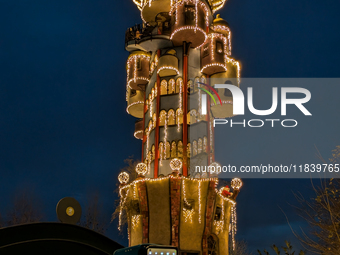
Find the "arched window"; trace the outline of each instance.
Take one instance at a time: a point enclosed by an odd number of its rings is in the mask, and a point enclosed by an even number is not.
[[[167,116],[167,114],[165,110],[163,110],[160,112],[159,121],[159,126],[164,126],[165,124],[165,120]]]
[[[183,122],[183,114],[182,109],[179,109],[179,107],[176,111],[176,124],[182,124]]]
[[[176,83],[174,79],[170,79],[169,81],[168,90],[168,94],[174,94],[176,89],[176,87],[175,89]]]
[[[166,95],[167,93],[167,81],[166,80],[162,80],[161,83],[161,91],[160,95]]]
[[[145,102],[145,111],[149,110],[148,109],[149,101],[147,99]]]
[[[199,138],[198,141],[198,154],[202,153],[203,151],[203,142],[201,138]]]
[[[164,159],[164,146],[163,142],[160,142],[159,145],[159,157],[160,159]]]
[[[175,113],[173,109],[170,109],[168,113],[168,125],[175,125],[176,123]]]
[[[151,154],[151,161],[155,160],[155,147],[156,146],[152,145]]]
[[[151,119],[148,124],[148,130],[152,131],[151,130],[153,129],[153,124]]]
[[[154,88],[152,88],[151,93],[151,99],[154,100],[155,96]]]
[[[181,88],[183,88],[183,80],[180,76],[176,81],[176,93],[180,93],[181,92]]]
[[[168,142],[166,142],[165,153],[165,158],[168,159],[169,159],[171,154],[170,153],[170,143]]]
[[[153,126],[156,127],[156,113],[153,113],[153,117],[152,118],[153,122]]]
[[[177,156],[176,143],[174,140],[171,145],[171,158],[176,158]]]
[[[195,139],[193,142],[193,156],[196,156],[198,151],[197,148],[197,142]]]
[[[191,145],[189,142],[187,145],[187,158],[190,158],[191,156]]]
[[[204,136],[203,141],[203,151],[206,152],[207,152],[207,148],[208,144],[207,138],[208,137]]]
[[[194,92],[194,82],[192,80],[188,80],[187,85],[188,93],[190,93],[190,94]]]
[[[154,96],[157,97],[157,82],[155,82],[154,89]]]
[[[183,156],[183,146],[182,141],[179,141],[177,147],[177,157],[182,158]]]
[[[198,112],[194,109],[192,109],[189,113],[188,111],[187,118],[187,124],[192,124],[196,123],[197,113]]]

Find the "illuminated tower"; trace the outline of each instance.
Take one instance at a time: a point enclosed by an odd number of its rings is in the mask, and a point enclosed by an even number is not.
[[[217,100],[217,95],[213,94],[214,100],[208,99],[206,116],[201,114],[203,88],[209,91],[209,78],[220,78],[219,82],[229,83],[239,86],[240,68],[238,62],[231,57],[231,33],[228,23],[218,16],[214,19],[213,14],[224,6],[225,0],[133,0],[141,12],[142,24],[129,28],[125,36],[125,49],[130,52],[126,65],[127,73],[126,95],[127,112],[138,119],[135,124],[135,137],[142,140],[142,163],[138,168],[139,178],[129,183],[126,174],[120,175],[121,213],[127,212],[130,245],[145,243],[171,244],[179,247],[182,252],[204,254],[228,254],[229,232],[233,235],[236,229],[230,222],[236,223],[235,199],[240,187],[239,179],[234,180],[234,195],[229,194],[228,190],[216,191],[218,179],[206,173],[196,173],[194,165],[214,165],[214,134],[212,122],[214,117],[223,118],[232,116],[232,99],[229,92],[222,89],[217,90],[221,100]]]

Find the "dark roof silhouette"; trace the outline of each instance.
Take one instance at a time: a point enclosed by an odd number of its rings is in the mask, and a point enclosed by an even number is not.
[[[94,231],[75,225],[60,223],[32,223],[2,228],[0,230],[0,254],[5,255],[9,254],[13,255],[18,254],[59,254],[63,254],[100,255],[112,255],[114,251],[123,247],[122,245]]]

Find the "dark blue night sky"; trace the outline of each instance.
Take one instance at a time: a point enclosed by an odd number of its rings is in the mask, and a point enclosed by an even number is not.
[[[126,83],[125,63],[128,53],[124,49],[124,35],[127,28],[141,22],[138,9],[131,0],[118,1],[110,0],[60,0],[56,1],[0,0],[0,192],[0,212],[4,215],[10,204],[12,194],[23,187],[33,188],[43,202],[47,221],[56,221],[55,206],[61,197],[72,196],[84,204],[89,193],[98,192],[102,198],[108,221],[113,208],[118,170],[124,166],[124,160],[132,155],[139,159],[141,154],[141,142],[133,137],[135,119],[126,113],[125,91]],[[229,22],[232,32],[233,56],[242,62],[242,77],[339,77],[340,45],[339,27],[340,23],[339,9],[340,3],[335,0],[317,1],[313,0],[287,1],[267,0],[260,1],[248,0],[229,0],[220,14]],[[286,239],[297,243],[279,206],[283,208],[291,220],[293,228],[303,224],[287,203],[295,203],[291,191],[301,191],[309,196],[310,180],[275,180],[247,179],[238,199],[238,237],[247,241],[251,250],[267,248],[274,243],[281,245]],[[317,140],[322,153],[327,159],[336,145],[340,145],[340,138],[336,128]],[[327,105],[331,112],[326,113],[335,120],[339,115],[337,96],[319,100],[320,107]],[[118,236],[117,226],[115,221],[108,228],[107,236],[123,244],[127,245],[127,237]],[[242,160],[245,155],[231,155]],[[315,153],[315,148],[307,147],[311,153]]]

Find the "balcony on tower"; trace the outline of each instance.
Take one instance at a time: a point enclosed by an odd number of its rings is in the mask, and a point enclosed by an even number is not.
[[[150,54],[142,51],[134,51],[129,55],[126,66],[127,70],[127,87],[134,90],[144,90],[149,81],[150,71]]]
[[[176,51],[173,49],[170,50],[165,53],[165,54],[160,57],[158,63],[158,67],[157,72],[160,77],[173,76],[177,75],[179,74],[178,63],[178,59],[176,55]]]
[[[127,102],[127,106],[126,111],[131,115],[137,118],[143,118],[144,110],[144,94],[145,92],[141,90],[136,90],[128,88],[127,89],[127,94],[126,98]]]
[[[206,32],[206,28],[209,24],[209,18],[210,12],[209,8],[205,3],[201,1],[191,0],[173,0],[170,12],[172,19],[172,33],[170,39],[176,47],[182,45],[184,41],[189,43],[191,43],[191,47],[198,48],[202,46],[205,41],[207,37]]]
[[[138,139],[142,140],[143,138],[143,119],[139,119],[141,120],[137,120],[135,123],[135,129],[134,136],[137,140]]]
[[[127,51],[141,50],[144,51],[154,51],[161,48],[173,47],[172,43],[169,39],[171,34],[171,18],[168,12],[159,12],[155,17],[152,22],[145,23],[136,25],[127,29],[125,36],[125,47]]]
[[[231,52],[231,44],[230,40],[231,38],[231,34],[228,23],[221,18],[219,13],[216,18],[213,22],[208,38],[205,43],[201,49],[201,72],[210,75],[218,73],[227,71],[227,59]]]
[[[168,13],[170,10],[170,0],[145,0],[147,1],[143,1],[143,4],[141,8],[141,17],[143,21],[143,22],[152,24],[155,22],[156,16],[160,13]]]

